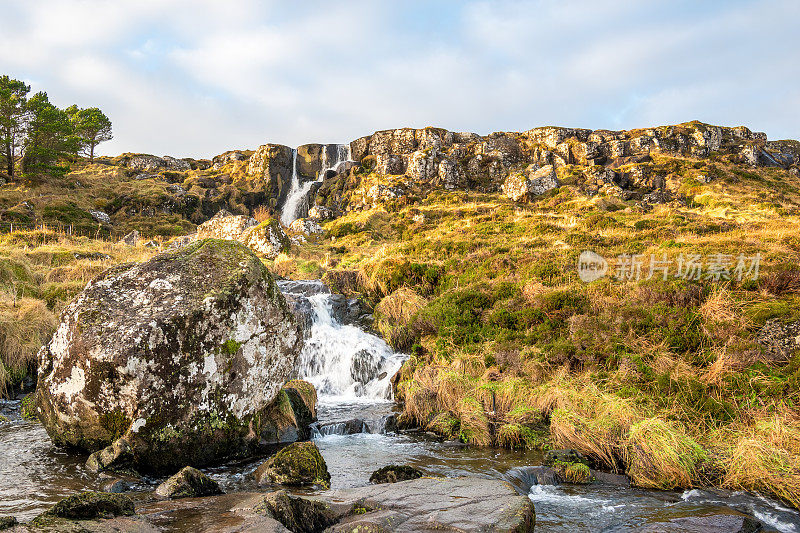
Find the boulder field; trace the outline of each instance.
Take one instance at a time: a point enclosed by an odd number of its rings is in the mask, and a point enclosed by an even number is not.
[[[103,450],[96,465],[98,470],[119,459],[140,472],[171,472],[188,465],[201,466],[234,457],[244,457],[258,452],[268,444],[293,440],[308,429],[286,430],[293,423],[299,427],[295,408],[312,421],[315,398],[302,387],[283,388],[295,364],[303,340],[302,331],[267,269],[250,249],[234,241],[202,239],[139,264],[119,265],[99,276],[66,308],[53,338],[39,353],[38,416],[55,444],[90,453]]]

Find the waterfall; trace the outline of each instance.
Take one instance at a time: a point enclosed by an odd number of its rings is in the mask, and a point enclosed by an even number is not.
[[[284,226],[288,226],[295,220],[305,215],[302,209],[308,205],[307,198],[314,185],[323,182],[328,171],[342,172],[344,162],[349,161],[351,153],[350,144],[344,145],[335,145],[336,156],[332,164],[329,160],[329,145],[323,146],[322,151],[321,169],[318,174],[316,180],[311,180],[301,184],[297,170],[297,149],[293,149],[292,156],[292,171],[291,186],[281,214],[281,221]]]
[[[322,401],[346,402],[369,400],[384,400],[392,398],[390,379],[399,369],[407,356],[395,353],[382,339],[355,326],[341,323],[334,310],[334,296],[320,281],[279,281],[278,285],[289,301],[300,302],[294,309],[301,308],[310,316],[310,328],[295,369],[296,376],[308,381],[314,385]]]

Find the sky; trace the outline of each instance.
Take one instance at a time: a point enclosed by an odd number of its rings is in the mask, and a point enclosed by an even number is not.
[[[233,0],[0,0],[0,73],[29,82],[34,91],[45,90],[54,104],[100,107],[113,121],[114,139],[100,146],[100,153],[141,152],[182,157],[209,157],[230,149],[254,148],[269,141],[294,146],[311,142],[346,142],[380,129],[434,126],[486,134],[495,131],[523,131],[543,124],[615,130],[699,120],[726,126],[745,125],[774,139],[800,138],[800,2],[793,0],[736,1],[631,0],[489,1],[406,0],[271,1]]]

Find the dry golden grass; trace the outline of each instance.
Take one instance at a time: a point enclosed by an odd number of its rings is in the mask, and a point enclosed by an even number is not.
[[[15,381],[30,371],[34,367],[37,354],[42,345],[46,343],[56,328],[57,323],[56,318],[42,301],[29,298],[15,300],[3,295],[0,300],[0,350],[2,350],[2,360],[0,360],[0,396],[6,395],[8,382]]]

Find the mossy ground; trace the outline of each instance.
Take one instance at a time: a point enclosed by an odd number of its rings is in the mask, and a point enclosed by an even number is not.
[[[396,349],[412,354],[403,368],[399,391],[405,410],[400,420],[476,444],[496,444],[512,447],[571,447],[579,450],[605,469],[627,472],[638,485],[666,488],[711,484],[767,491],[800,506],[800,353],[781,361],[768,359],[754,337],[767,319],[797,321],[800,283],[800,179],[780,169],[746,169],[721,160],[675,158],[658,155],[650,166],[679,184],[682,201],[648,207],[635,201],[586,195],[576,187],[564,186],[527,205],[516,205],[496,194],[436,191],[358,210],[324,224],[325,238],[278,257],[271,266],[278,274],[301,278],[322,277],[337,290],[362,296],[376,306],[377,328]],[[577,257],[588,248],[613,262],[620,254],[667,255],[674,263],[679,255],[700,254],[707,265],[715,253],[761,257],[759,278],[686,280],[643,275],[639,281],[579,281]],[[367,174],[348,198],[352,205],[381,177]]]

